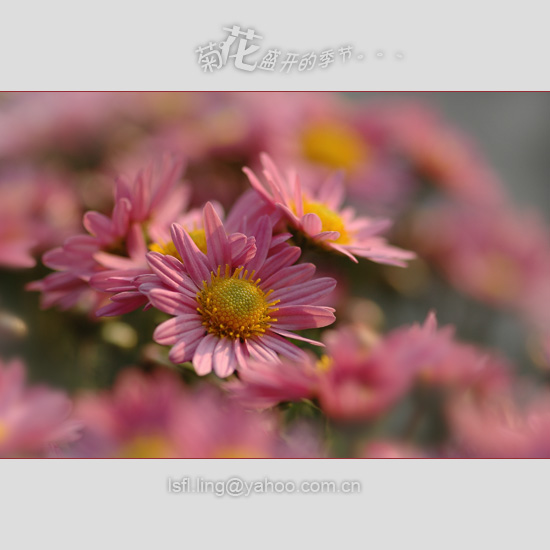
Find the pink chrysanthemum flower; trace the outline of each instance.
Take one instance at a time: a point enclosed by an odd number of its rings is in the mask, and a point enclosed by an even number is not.
[[[130,283],[134,278],[149,271],[145,258],[147,251],[146,237],[156,234],[167,221],[176,219],[188,203],[189,191],[187,187],[178,184],[183,170],[183,159],[175,157],[166,157],[161,164],[151,164],[144,170],[139,171],[133,181],[122,177],[116,181],[115,204],[111,217],[95,212],[86,212],[83,222],[89,234],[70,237],[63,246],[52,250],[44,255],[43,262],[49,267],[59,272],[33,283],[27,288],[43,292],[42,307],[46,308],[55,305],[66,310],[78,303],[86,296],[91,300],[93,309],[102,304],[108,295],[118,292],[118,300],[100,309],[102,315],[117,315],[131,311],[146,303],[146,298]]]
[[[277,237],[272,237],[272,228],[267,216],[259,220],[255,239],[240,233],[228,235],[219,217],[208,202],[204,209],[204,219],[206,254],[200,250],[187,231],[177,224],[171,225],[172,241],[183,262],[172,256],[151,252],[146,257],[155,275],[141,277],[140,290],[146,295],[154,307],[175,317],[156,328],[154,338],[158,343],[172,346],[169,357],[175,364],[192,360],[198,374],[205,375],[213,370],[221,377],[228,377],[237,366],[245,364],[250,357],[277,360],[277,353],[297,358],[305,353],[285,338],[295,338],[314,343],[290,331],[327,326],[334,321],[334,309],[317,305],[334,287],[335,280],[327,278],[312,279],[315,269],[311,264],[294,265],[300,254],[300,248],[290,246]]]
[[[386,411],[417,382],[459,393],[468,390],[481,396],[508,387],[510,381],[508,365],[499,358],[490,356],[473,347],[455,341],[451,326],[438,330],[435,315],[430,314],[424,324],[398,328],[373,344],[359,327],[343,327],[335,331],[328,331],[322,336],[327,348],[327,354],[320,359],[310,356],[303,360],[286,361],[277,367],[265,361],[253,361],[239,372],[239,380],[230,382],[225,386],[236,399],[247,407],[262,409],[287,401],[317,400],[321,409],[329,417],[345,420],[356,420],[370,418]]]
[[[291,226],[300,232],[317,245],[342,254],[357,262],[356,256],[363,257],[379,263],[401,266],[406,266],[405,261],[415,258],[414,253],[391,246],[378,235],[390,226],[391,222],[385,219],[373,219],[365,217],[356,217],[354,209],[350,207],[342,208],[344,192],[341,175],[336,175],[316,190],[302,187],[298,175],[292,172],[287,177],[283,177],[268,155],[262,154],[263,173],[267,183],[262,183],[250,169],[244,168],[252,186],[267,203],[281,210]]]
[[[118,377],[112,390],[83,394],[76,400],[76,416],[83,424],[83,436],[68,452],[69,456],[86,457],[153,458],[262,458],[284,456],[303,457],[319,453],[303,436],[299,441],[293,438],[289,441],[287,435],[283,439],[277,416],[269,413],[259,414],[245,410],[213,387],[187,388],[174,372],[164,370],[146,374],[135,369],[127,369]]]
[[[25,368],[21,362],[16,360],[6,364],[0,362],[0,457],[35,456],[44,456],[53,450],[55,445],[63,444],[78,438],[79,424],[70,418],[72,405],[68,397],[63,393],[44,387],[27,387],[25,383]]]

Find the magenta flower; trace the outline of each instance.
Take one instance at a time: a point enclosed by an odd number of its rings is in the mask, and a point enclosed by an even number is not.
[[[289,224],[319,246],[344,255],[357,262],[356,255],[380,263],[401,266],[406,266],[405,261],[415,258],[415,254],[389,245],[378,235],[390,226],[391,222],[385,219],[373,219],[365,217],[356,217],[354,209],[350,207],[342,208],[344,189],[341,178],[337,175],[330,179],[317,190],[302,187],[296,173],[290,173],[285,179],[267,155],[263,154],[262,159],[266,184],[262,183],[249,168],[244,169],[253,187],[266,203],[278,208],[285,216]]]
[[[164,458],[250,458],[288,456],[300,457],[315,454],[309,442],[281,436],[278,418],[275,414],[258,414],[245,411],[237,404],[228,400],[220,391],[210,387],[191,389],[183,385],[176,374],[167,370],[154,372],[148,376],[136,369],[128,369],[119,376],[112,390],[84,394],[77,399],[76,416],[83,424],[83,436],[68,452],[68,456],[87,457]]]
[[[317,305],[334,286],[335,281],[328,278],[312,279],[315,269],[311,264],[294,265],[300,254],[299,248],[290,246],[277,237],[272,237],[272,228],[267,217],[260,219],[255,238],[236,233],[228,235],[219,217],[209,202],[204,209],[204,223],[207,254],[199,249],[187,231],[177,224],[171,225],[172,240],[183,263],[173,256],[152,252],[146,256],[154,275],[141,277],[140,289],[157,309],[174,316],[156,329],[154,339],[160,344],[173,346],[169,355],[174,364],[192,360],[197,374],[204,375],[214,370],[220,377],[228,377],[238,365],[244,365],[251,358],[277,360],[277,353],[291,357],[304,357],[304,352],[286,339],[291,338],[314,342],[296,335],[292,331],[327,326],[334,321],[334,309]]]
[[[71,419],[72,404],[66,394],[44,387],[28,387],[25,383],[25,366],[19,361],[13,361],[7,364],[0,361],[0,456],[5,457],[32,456],[43,456],[53,451],[56,445],[64,444],[77,438],[79,434],[79,423]]]
[[[174,157],[165,157],[160,164],[151,164],[144,170],[139,171],[134,179],[119,178],[116,183],[114,209],[110,217],[97,212],[86,212],[83,222],[89,234],[73,236],[66,240],[63,246],[52,250],[44,255],[43,262],[49,267],[59,272],[33,283],[27,288],[43,292],[42,307],[46,308],[55,305],[66,310],[86,298],[93,303],[87,306],[95,309],[103,303],[109,295],[117,294],[116,301],[102,308],[98,313],[102,315],[117,315],[131,311],[146,303],[147,299],[131,284],[134,278],[149,271],[145,258],[147,251],[146,237],[158,234],[164,224],[168,224],[182,212],[188,201],[189,189],[178,183],[183,170],[183,159]]]

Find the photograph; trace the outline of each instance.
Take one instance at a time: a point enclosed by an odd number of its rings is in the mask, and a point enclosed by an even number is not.
[[[550,136],[550,98],[547,94],[268,92],[37,92],[3,94],[0,98],[0,455],[4,457],[125,458],[546,458],[550,456],[550,244],[546,142]]]

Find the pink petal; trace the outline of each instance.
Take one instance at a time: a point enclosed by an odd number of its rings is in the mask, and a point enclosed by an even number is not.
[[[213,357],[214,371],[221,378],[225,378],[234,372],[237,363],[233,347],[232,341],[226,338],[220,338],[214,351]]]
[[[183,314],[161,323],[154,331],[153,337],[156,342],[162,345],[173,345],[180,340],[184,340],[188,342],[192,342],[205,334],[205,330],[201,323],[200,317],[195,314]]]
[[[303,216],[300,221],[304,232],[311,236],[314,236],[318,234],[322,231],[322,222],[320,218],[317,214],[312,213],[308,213]]]
[[[112,224],[111,220],[106,216],[95,211],[91,211],[84,214],[83,223],[87,231],[101,240],[101,241],[106,242],[110,241],[113,237]]]
[[[334,309],[329,307],[300,305],[301,306],[290,306],[280,307],[276,314],[277,322],[275,326],[278,328],[293,330],[302,330],[312,328],[319,328],[327,326],[335,322]]]
[[[266,333],[262,338],[265,342],[265,344],[275,351],[291,359],[299,361],[303,361],[307,360],[307,354],[295,345],[274,333]]]
[[[171,315],[179,315],[189,313],[193,313],[195,317],[197,315],[196,311],[197,301],[179,292],[166,289],[156,288],[149,291],[147,295],[154,307],[162,311]]]
[[[209,281],[211,271],[208,267],[208,259],[198,248],[186,231],[180,226],[174,223],[171,227],[171,231],[172,239],[183,261],[184,267],[187,272],[198,288],[203,288],[203,281]]]
[[[218,266],[231,265],[230,249],[229,242],[222,222],[211,203],[209,201],[204,208],[203,214],[205,233],[207,245],[207,256],[211,263],[212,270],[216,270]]]
[[[209,334],[201,340],[193,356],[193,365],[198,375],[202,376],[211,372],[213,367],[213,354],[218,342],[218,339],[210,334]]]
[[[280,298],[282,303],[301,304],[305,304],[314,305],[316,302],[324,297],[334,289],[336,285],[336,280],[328,277],[323,277],[300,284],[276,290],[269,299],[275,300]]]

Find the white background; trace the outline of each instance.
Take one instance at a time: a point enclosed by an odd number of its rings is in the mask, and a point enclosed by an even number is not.
[[[357,90],[550,90],[548,18],[536,9],[544,3],[527,1],[500,4],[467,0],[452,4],[435,0],[311,3],[282,0],[275,2],[191,2],[168,0],[126,2],[98,0],[87,3],[63,0],[23,1],[2,5],[0,24],[0,90],[213,90],[218,89]],[[547,526],[550,485],[547,461],[335,461],[102,461],[18,461],[0,460],[0,545],[9,550],[48,547],[63,549],[112,548],[150,549],[211,548],[344,548],[403,549],[548,549],[550,536]],[[221,27],[235,23],[255,28],[264,38],[261,46],[300,51],[319,50],[348,43],[367,55],[365,63],[289,75],[240,72],[230,68],[212,75],[203,75],[193,53],[197,46],[223,37]],[[248,480],[359,479],[364,487],[361,495],[258,495],[237,499],[208,495],[167,494],[167,478],[189,475],[221,479],[236,475]],[[404,61],[373,59],[376,49],[404,52]]]
[[[548,15],[543,2],[532,0],[517,2],[485,2],[466,0],[451,3],[438,0],[399,0],[312,2],[281,0],[276,2],[207,0],[203,2],[178,0],[133,1],[99,0],[88,2],[69,0],[21,0],[11,3],[3,2],[0,21],[0,89],[135,90],[191,90],[240,89],[263,90],[550,90]],[[199,45],[224,39],[223,27],[234,23],[253,28],[263,37],[262,50],[275,45],[282,50],[310,51],[350,43],[367,55],[365,62],[304,73],[247,73],[229,68],[207,76],[201,72],[194,51]],[[373,57],[377,49],[388,51],[388,58],[380,62]],[[390,54],[398,50],[404,53],[406,59],[397,62]]]
[[[449,550],[479,549],[487,550],[548,549],[550,542],[547,504],[550,485],[547,461],[470,460],[347,460],[225,460],[123,460],[13,461],[0,462],[0,507],[2,548],[13,550],[47,547],[62,550],[112,549],[151,550],[236,548],[241,549],[333,549],[370,548],[378,550],[402,549]],[[265,478],[297,481],[317,479],[361,480],[363,489],[360,495],[255,494],[247,498],[216,497],[210,494],[168,494],[167,477],[198,476],[221,480],[235,475],[249,480]]]

